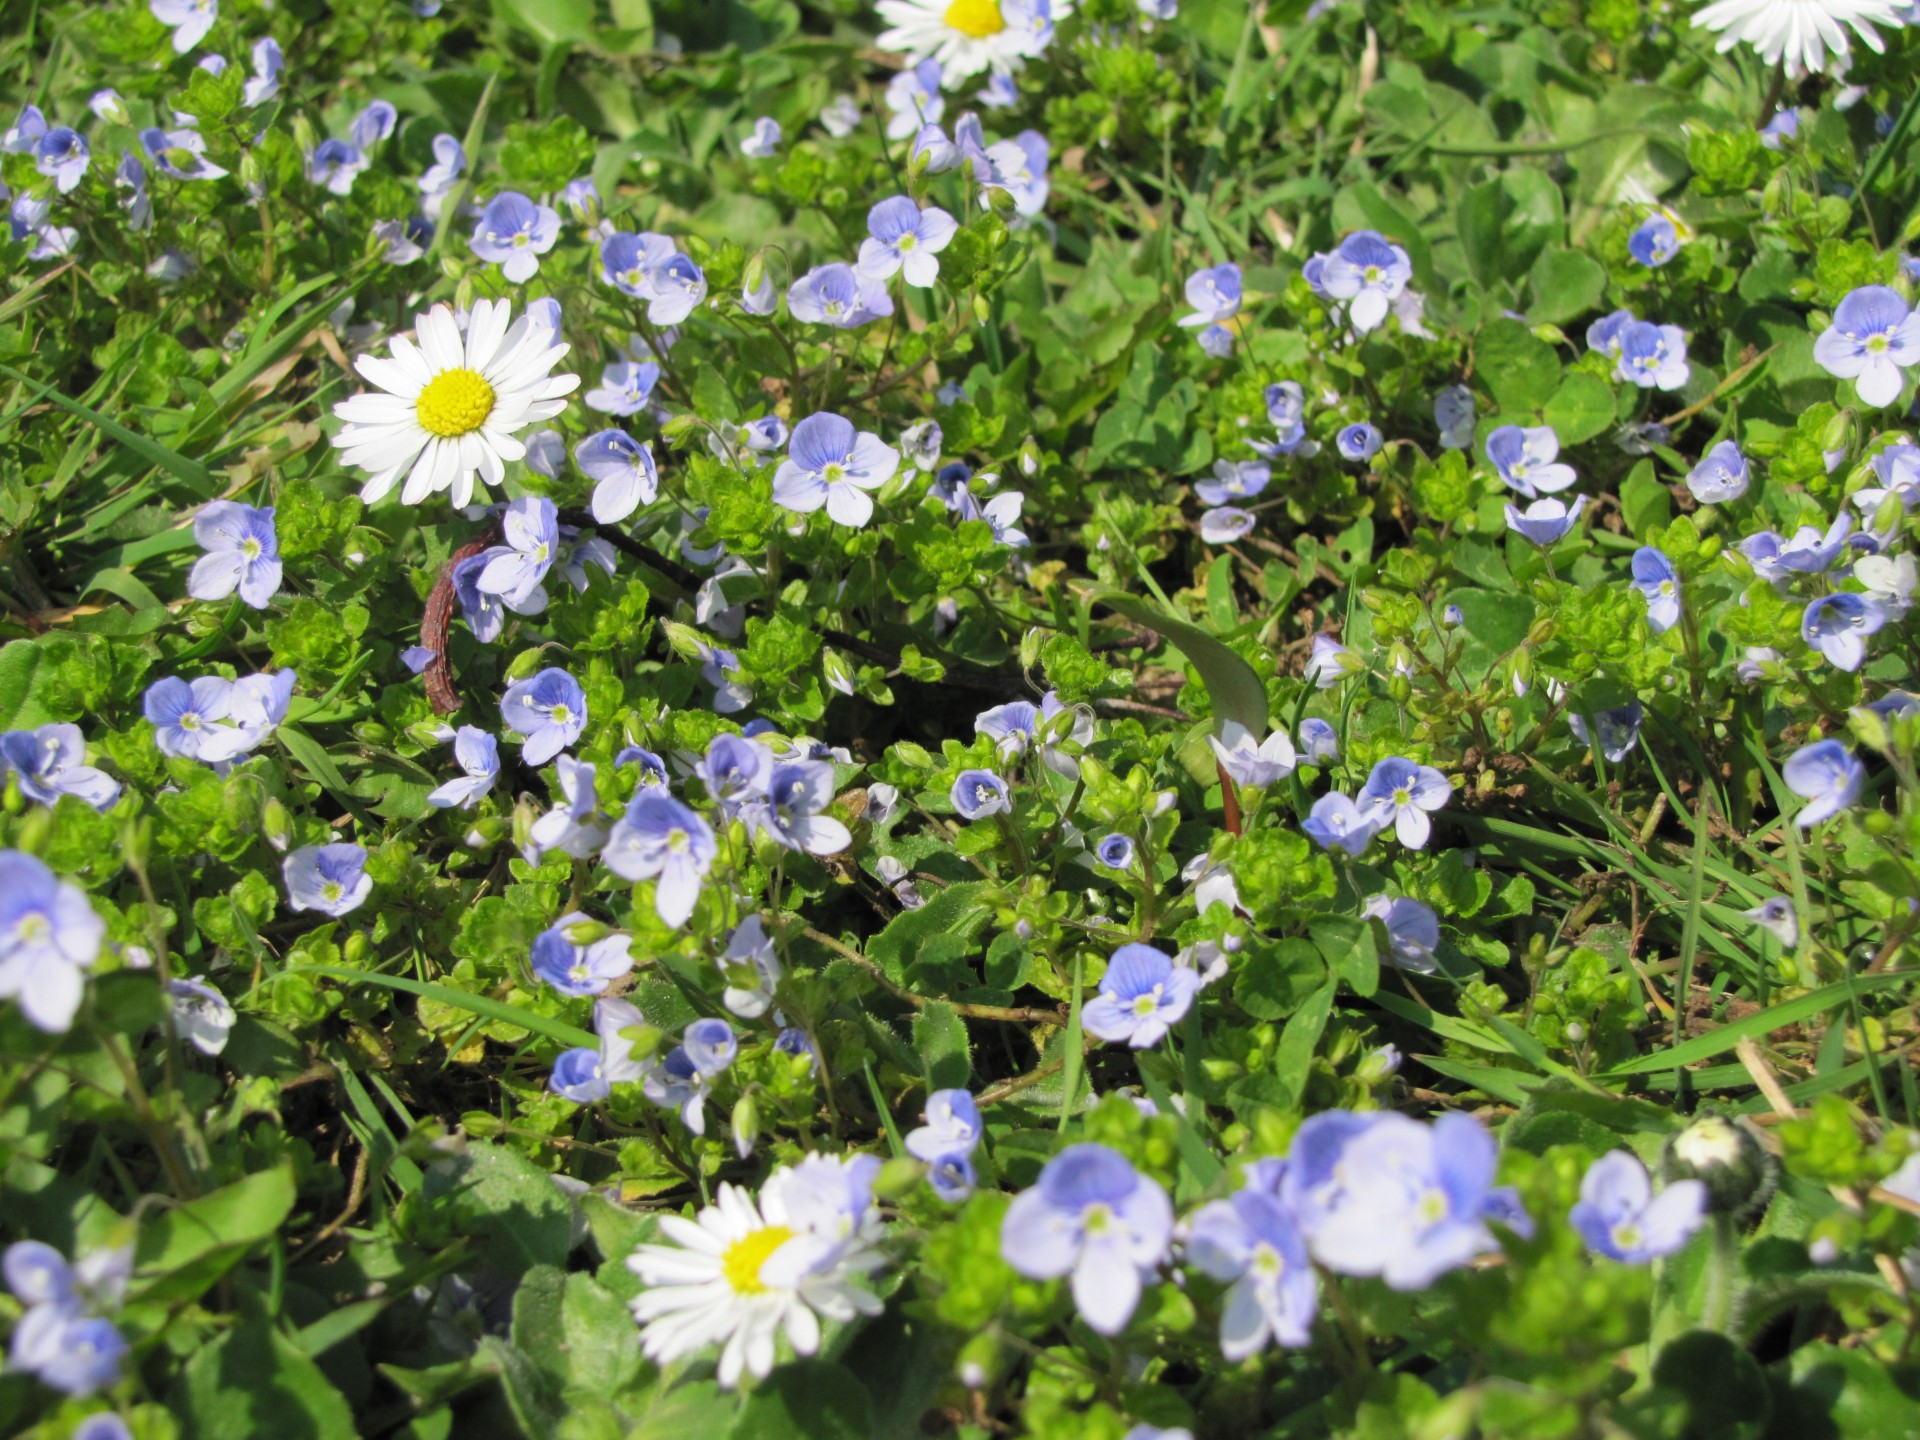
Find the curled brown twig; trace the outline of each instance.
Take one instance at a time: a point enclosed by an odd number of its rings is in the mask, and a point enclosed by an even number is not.
[[[430,701],[436,714],[445,715],[458,711],[463,701],[453,683],[447,655],[447,644],[455,601],[454,574],[460,564],[498,542],[501,534],[496,526],[490,525],[480,535],[454,551],[445,564],[426,602],[420,628],[420,645],[434,653],[421,674]]]

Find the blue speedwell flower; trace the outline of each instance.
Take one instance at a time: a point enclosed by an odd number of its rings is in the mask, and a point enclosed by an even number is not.
[[[1619,763],[1637,746],[1643,719],[1643,707],[1637,698],[1624,705],[1601,711],[1589,718],[1576,713],[1568,714],[1569,727],[1577,739],[1586,744],[1596,743],[1608,762]]]
[[[1877,408],[1893,404],[1904,386],[1903,370],[1920,362],[1920,319],[1896,290],[1875,284],[1853,290],[1836,307],[1831,325],[1816,339],[1813,358],[1836,378],[1854,380],[1862,404]]]
[[[50,723],[33,730],[13,730],[0,735],[0,779],[12,775],[23,797],[53,807],[62,795],[71,795],[103,812],[112,807],[120,795],[121,785],[96,767],[85,764],[85,742],[79,727],[70,723]]]
[[[1523,512],[1510,503],[1504,507],[1507,527],[1541,549],[1549,548],[1563,539],[1573,530],[1586,503],[1586,496],[1576,494],[1569,505],[1555,498],[1537,499]]]
[[[928,1165],[928,1182],[940,1198],[954,1204],[969,1196],[975,1183],[971,1157],[985,1131],[974,1097],[964,1089],[941,1089],[928,1095],[925,1113],[926,1124],[911,1130],[903,1141],[908,1154]]]
[[[140,141],[148,156],[163,173],[174,179],[194,181],[214,180],[226,176],[230,172],[205,158],[205,139],[196,131],[189,129],[161,130],[155,126],[140,131]]]
[[[172,45],[177,54],[185,55],[197,46],[210,30],[219,16],[218,0],[150,0],[150,11],[156,19],[173,30]]]
[[[663,923],[677,930],[690,918],[705,878],[717,852],[715,837],[703,817],[668,794],[662,786],[641,789],[612,829],[602,859],[609,869],[628,881],[656,880],[655,909]]]
[[[132,1252],[129,1246],[89,1252],[72,1265],[51,1246],[35,1241],[19,1241],[8,1247],[1,1262],[9,1289],[25,1309],[13,1329],[8,1369],[31,1374],[50,1387],[72,1397],[85,1397],[116,1383],[128,1345],[112,1323],[97,1313],[119,1307],[132,1271]],[[97,1432],[93,1440],[109,1440],[129,1434],[122,1423],[115,1431]],[[91,1421],[71,1433],[80,1437]]]
[[[764,804],[749,813],[751,824],[784,847],[816,855],[837,854],[852,843],[851,833],[841,821],[823,813],[834,799],[834,771],[831,764],[818,760],[781,761],[773,767]]]
[[[980,769],[968,769],[960,772],[951,789],[950,797],[955,810],[964,818],[971,821],[1008,812],[1011,808],[1006,785],[996,774]]]
[[[291,907],[295,910],[315,910],[336,918],[357,909],[371,893],[373,880],[365,873],[366,850],[355,843],[337,843],[302,847],[289,854],[282,865]]]
[[[1213,466],[1213,478],[1196,481],[1193,486],[1196,497],[1208,506],[1223,506],[1238,500],[1252,500],[1266,488],[1271,478],[1271,467],[1263,461],[1237,462],[1217,459]]]
[[[884,486],[897,472],[901,455],[870,432],[858,432],[852,422],[837,414],[825,413],[811,416],[795,425],[789,442],[788,456],[775,473],[772,499],[783,508],[805,514],[824,508],[834,522],[856,528],[866,526],[874,510],[869,493]]]
[[[1657,388],[1663,391],[1677,390],[1686,384],[1689,374],[1684,333],[1676,326],[1635,321],[1621,328],[1617,335],[1618,351],[1614,378],[1644,388]]]
[[[1083,1320],[1099,1334],[1111,1336],[1123,1330],[1137,1306],[1143,1287],[1167,1255],[1173,1228],[1172,1204],[1156,1180],[1138,1173],[1123,1156],[1103,1144],[1086,1143],[1069,1146],[1045,1165],[1035,1186],[1015,1197],[1001,1226],[1001,1255],[1014,1270],[1033,1279],[1053,1279],[1070,1275],[1074,1302]]]
[[[584,912],[574,911],[560,917],[553,925],[536,937],[530,950],[533,973],[562,994],[573,996],[604,995],[611,982],[630,973],[633,967],[629,938],[622,934],[609,935],[588,944],[577,944],[569,938],[568,930],[591,919]]]
[[[1565,490],[1576,482],[1576,473],[1570,465],[1558,461],[1559,439],[1551,426],[1526,427],[1505,424],[1488,434],[1484,450],[1503,483],[1530,499]]]
[[[1228,720],[1222,723],[1220,735],[1209,734],[1208,741],[1221,767],[1233,781],[1250,788],[1264,788],[1291,774],[1296,767],[1297,761],[1291,738],[1283,727],[1276,729],[1263,741],[1256,742],[1253,734],[1237,721]]]
[[[1326,296],[1347,302],[1348,319],[1354,330],[1363,334],[1383,324],[1394,301],[1403,293],[1413,273],[1407,252],[1375,231],[1363,230],[1347,236],[1334,251],[1324,257],[1316,275]]]
[[[1302,763],[1323,767],[1338,759],[1339,751],[1338,735],[1333,725],[1324,719],[1309,717],[1300,722],[1297,733],[1299,756]]]
[[[281,87],[281,77],[284,67],[284,57],[281,47],[273,37],[267,36],[256,41],[251,50],[253,77],[246,81],[243,88],[243,103],[250,107],[262,104],[278,95]]]
[[[557,507],[545,497],[529,496],[509,502],[500,521],[505,545],[496,549],[474,582],[480,591],[499,596],[510,608],[527,613],[545,608],[545,593],[542,582],[555,560],[560,541]]]
[[[1360,803],[1374,812],[1383,827],[1392,822],[1401,843],[1414,850],[1424,847],[1430,835],[1429,813],[1449,804],[1452,788],[1440,770],[1400,757],[1390,757],[1375,764],[1360,795]]]
[[[458,186],[467,166],[467,158],[460,140],[450,133],[441,133],[434,138],[431,149],[436,162],[415,182],[421,193],[421,212],[432,220],[438,220],[448,198]]]
[[[596,766],[563,753],[554,760],[561,801],[531,825],[523,852],[530,864],[538,864],[542,854],[556,849],[577,859],[588,859],[598,854],[608,838],[597,805]]]
[[[1106,836],[1098,842],[1093,851],[1095,859],[1102,865],[1115,870],[1126,870],[1132,863],[1135,852],[1135,845],[1132,839],[1122,834],[1114,833]]]
[[[788,292],[789,309],[794,319],[843,329],[856,328],[893,313],[894,305],[881,278],[860,272],[844,262],[834,262],[814,268],[794,281]]]
[[[1108,1043],[1125,1043],[1135,1049],[1151,1048],[1164,1038],[1169,1028],[1185,1016],[1202,985],[1196,970],[1176,965],[1168,955],[1146,944],[1128,944],[1115,951],[1101,980],[1099,994],[1085,1005],[1082,1020],[1088,1032]]]
[[[33,153],[39,173],[54,180],[56,188],[62,194],[68,194],[80,184],[90,164],[91,152],[86,140],[70,126],[58,126],[48,130],[36,143]]]
[[[1293,381],[1281,381],[1267,387],[1264,393],[1264,402],[1268,419],[1276,429],[1276,439],[1271,442],[1249,439],[1248,444],[1267,460],[1282,455],[1297,455],[1308,459],[1319,450],[1316,443],[1307,438],[1304,423],[1304,393],[1300,383]]]
[[[1370,460],[1383,446],[1384,438],[1378,428],[1366,422],[1358,422],[1341,429],[1336,438],[1336,445],[1342,457],[1350,461],[1363,462]]]
[[[1251,532],[1258,521],[1251,512],[1237,507],[1221,506],[1203,512],[1198,526],[1202,540],[1210,544],[1231,544]]]
[[[193,759],[205,758],[202,752],[214,734],[217,723],[227,718],[231,701],[232,682],[211,675],[189,682],[176,677],[165,677],[147,688],[143,700],[144,717],[155,727],[155,744],[163,755]]]
[[[1657,268],[1665,265],[1677,254],[1682,244],[1682,236],[1678,227],[1670,216],[1664,212],[1656,212],[1648,217],[1628,238],[1628,249],[1633,259],[1650,268]]]
[[[504,279],[513,284],[522,284],[539,272],[540,256],[550,251],[559,237],[561,222],[557,211],[516,192],[504,192],[494,197],[484,208],[469,240],[475,256],[486,262],[501,264]]]
[[[869,238],[861,243],[857,268],[862,275],[884,280],[899,272],[909,286],[931,288],[938,276],[938,254],[948,246],[959,228],[950,213],[935,206],[922,209],[906,196],[896,196],[878,203],[869,211]]]
[[[502,718],[509,729],[525,737],[522,756],[526,765],[541,766],[581,737],[588,719],[587,701],[582,687],[567,671],[551,666],[531,678],[510,684],[501,701]]]
[[[497,780],[499,769],[498,742],[495,736],[474,726],[462,725],[456,733],[454,740],[454,758],[463,771],[462,777],[443,783],[428,795],[428,803],[437,808],[471,808],[489,791]]]
[[[1238,314],[1242,301],[1243,285],[1240,267],[1230,262],[1195,273],[1186,283],[1185,296],[1194,313],[1183,316],[1177,323],[1183,327],[1200,328],[1224,324]]]
[[[0,998],[15,999],[27,1020],[42,1032],[63,1033],[70,1027],[82,997],[85,973],[96,963],[105,935],[105,926],[82,890],[57,876],[38,858],[8,850],[0,852]]]
[[[749,158],[769,158],[777,154],[783,139],[783,132],[779,122],[770,117],[763,116],[755,121],[752,132],[740,142],[740,153]]]
[[[1224,1358],[1236,1363],[1259,1353],[1271,1343],[1286,1347],[1307,1345],[1317,1313],[1317,1279],[1299,1226],[1276,1192],[1259,1182],[1279,1168],[1262,1161],[1249,1176],[1247,1185],[1228,1199],[1212,1201],[1193,1214],[1183,1225],[1186,1258],[1198,1271],[1230,1285],[1221,1317],[1220,1340]]]
[[[1887,608],[1881,601],[1870,595],[1842,592],[1821,597],[1808,604],[1803,616],[1802,635],[1808,645],[1820,651],[1830,664],[1849,672],[1858,670],[1865,659],[1865,638],[1879,631],[1887,621]]]
[[[1688,488],[1696,500],[1703,504],[1723,503],[1737,499],[1747,492],[1749,481],[1749,463],[1734,441],[1725,440],[1716,444],[1689,473],[1686,479]]]
[[[1359,1114],[1335,1109],[1311,1117],[1295,1134],[1281,1186],[1282,1196],[1300,1224],[1314,1258],[1336,1273],[1383,1278],[1392,1289],[1422,1290],[1440,1275],[1498,1247],[1487,1222],[1511,1212],[1492,1183],[1498,1152],[1482,1123],[1464,1113],[1450,1112],[1428,1126],[1396,1113]]]
[[[1637,550],[1632,557],[1631,566],[1633,588],[1639,592],[1646,602],[1649,627],[1655,635],[1663,633],[1678,623],[1681,615],[1680,581],[1672,563],[1658,548],[1647,546]]]
[[[774,761],[771,749],[753,739],[722,732],[711,740],[705,757],[694,765],[694,774],[706,785],[709,796],[719,807],[723,816],[731,820],[766,803]]]
[[[1782,768],[1782,777],[1788,789],[1809,802],[1796,815],[1797,824],[1809,828],[1851,806],[1857,801],[1865,779],[1864,767],[1840,741],[1828,739],[1806,745],[1789,757]]]
[[[1309,658],[1303,675],[1321,689],[1333,688],[1350,675],[1360,673],[1365,667],[1353,651],[1330,635],[1318,634],[1313,637]]]
[[[1440,940],[1439,924],[1436,911],[1421,902],[1405,897],[1373,896],[1362,910],[1363,917],[1380,919],[1387,932],[1389,943],[1389,959],[1397,968],[1430,975],[1439,969],[1435,956]]]
[[[1436,394],[1433,403],[1433,417],[1439,433],[1439,445],[1444,449],[1464,450],[1470,447],[1476,420],[1476,405],[1471,391],[1461,384],[1447,387]]]
[[[660,364],[647,357],[649,353],[643,340],[636,336],[630,340],[627,352],[629,359],[611,362],[603,367],[601,385],[583,394],[583,403],[591,410],[624,418],[646,410],[660,374]]]
[[[1697,1179],[1675,1180],[1655,1197],[1645,1165],[1628,1150],[1614,1150],[1593,1163],[1583,1177],[1579,1201],[1569,1211],[1569,1221],[1591,1251],[1621,1262],[1642,1263],[1674,1253],[1681,1248],[1704,1223],[1707,1187]]]

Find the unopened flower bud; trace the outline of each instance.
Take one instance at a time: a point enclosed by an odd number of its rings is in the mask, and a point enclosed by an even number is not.
[[[1758,1214],[1770,1199],[1777,1184],[1778,1163],[1761,1145],[1746,1125],[1720,1115],[1702,1115],[1669,1140],[1661,1159],[1662,1178],[1669,1184],[1682,1179],[1699,1179],[1707,1188],[1709,1213],[1728,1215],[1742,1222]]]

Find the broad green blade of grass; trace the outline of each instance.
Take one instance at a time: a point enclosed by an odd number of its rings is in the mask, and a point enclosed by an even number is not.
[[[400,991],[523,1029],[575,1048],[598,1048],[599,1038],[590,1032],[524,1008],[435,982],[422,982],[405,977],[328,965],[301,965],[289,967],[280,974],[314,974],[345,985],[369,984]],[[272,976],[263,983],[272,983]]]

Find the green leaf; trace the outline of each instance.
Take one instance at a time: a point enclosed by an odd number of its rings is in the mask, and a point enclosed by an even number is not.
[[[632,1317],[624,1304],[586,1273],[565,1273],[555,1268],[540,1265],[526,1274],[514,1299],[511,1335],[514,1345],[556,1383],[562,1395],[609,1397],[637,1379],[642,1361]]]
[[[1558,240],[1564,231],[1564,204],[1559,187],[1542,171],[1524,168],[1509,171],[1465,191],[1457,212],[1459,237],[1475,280],[1487,291],[1508,290],[1517,277],[1527,272],[1548,244]]]
[[[1561,365],[1553,350],[1521,323],[1503,316],[1490,322],[1480,332],[1474,347],[1478,374],[1492,392],[1500,410],[1529,412],[1542,409],[1560,385]]]
[[[915,1015],[912,1025],[914,1043],[921,1057],[929,1090],[966,1087],[972,1073],[967,1028],[949,1003],[942,1001],[931,1001]]]
[[[1657,481],[1651,460],[1643,459],[1635,464],[1620,487],[1621,510],[1630,532],[1637,538],[1644,539],[1652,528],[1667,524],[1671,516],[1671,495],[1667,487]]]
[[[14,640],[0,648],[0,730],[27,729],[72,717],[56,713],[47,706],[54,668],[42,647],[30,640]]]
[[[243,1258],[252,1247],[275,1235],[293,1208],[295,1192],[292,1164],[255,1174],[205,1196],[162,1213],[141,1229],[136,1246],[136,1269],[139,1277],[152,1279],[137,1291],[140,1301],[178,1302],[197,1298]]]
[[[1350,917],[1328,916],[1314,920],[1309,928],[1310,937],[1326,961],[1329,970],[1360,997],[1371,997],[1378,988],[1380,964],[1378,939],[1383,927]]]
[[[1585,252],[1561,248],[1550,248],[1542,251],[1532,268],[1530,279],[1533,297],[1527,313],[1537,323],[1550,323],[1563,326],[1598,307],[1605,293],[1607,277],[1605,267]]]
[[[1291,1108],[1297,1104],[1304,1090],[1314,1051],[1330,1017],[1337,988],[1336,982],[1330,979],[1309,997],[1285,1024],[1273,1058],[1273,1075],[1283,1094],[1280,1108]]]
[[[839,1364],[819,1360],[781,1367],[747,1397],[728,1433],[732,1440],[871,1440],[871,1406],[866,1394],[851,1372]]]
[[[323,976],[343,984],[369,983],[401,991],[540,1034],[573,1048],[597,1048],[599,1041],[594,1034],[551,1017],[524,1008],[442,984],[329,965],[299,965],[284,970],[283,975],[310,974]]]
[[[495,13],[547,46],[560,42],[580,43],[591,39],[596,28],[593,0],[494,0]]]
[[[867,956],[898,984],[909,984],[912,968],[923,952],[939,938],[946,942],[939,948],[944,957],[964,956],[993,915],[983,897],[988,887],[985,882],[961,882],[938,892],[923,907],[897,915],[867,946]]]
[[[1616,420],[1615,396],[1612,387],[1598,377],[1582,372],[1567,375],[1544,407],[1544,419],[1556,432],[1563,446],[1578,444],[1604,433]]]
[[[1266,737],[1268,713],[1265,688],[1250,664],[1218,639],[1190,623],[1170,615],[1152,603],[1116,590],[1103,589],[1094,591],[1088,598],[1155,632],[1181,652],[1199,673],[1213,707],[1216,727],[1225,720],[1235,720],[1257,737]]]
[[[148,437],[131,430],[102,414],[53,390],[43,390],[44,398],[53,404],[89,422],[107,436],[132,451],[150,465],[168,472],[188,485],[202,498],[212,498],[220,492],[221,486],[217,478],[204,464],[179,454]],[[37,384],[32,377],[0,363],[0,374],[21,384],[32,386]]]
[[[357,1433],[352,1408],[312,1360],[261,1316],[248,1317],[189,1358],[167,1401],[179,1425],[181,1440],[257,1440],[264,1435],[278,1440],[336,1440]]]
[[[1327,982],[1327,966],[1316,947],[1305,939],[1287,939],[1273,946],[1270,952],[1253,954],[1240,966],[1234,988],[1234,1000],[1251,1018],[1261,1021],[1279,1020],[1294,1013]]]
[[[438,1162],[427,1171],[421,1194],[427,1202],[441,1208],[459,1232],[487,1241],[489,1265],[512,1277],[537,1265],[562,1266],[572,1245],[572,1206],[550,1176],[516,1152],[501,1146],[471,1140],[463,1153]]]

